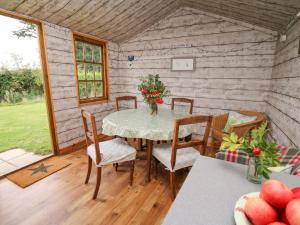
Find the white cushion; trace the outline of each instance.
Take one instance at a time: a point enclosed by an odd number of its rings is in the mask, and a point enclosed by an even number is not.
[[[193,165],[197,158],[200,154],[197,150],[191,147],[179,149],[177,149],[176,160],[176,162],[173,170],[171,167],[171,159],[172,149],[170,144],[162,144],[160,145],[154,146],[153,152],[153,156],[156,158],[163,164],[172,172],[178,170],[182,168],[189,167]]]
[[[137,159],[136,158],[136,149],[131,146],[125,141],[120,138],[116,138],[114,139],[102,142],[99,143],[101,156],[101,160],[97,167],[99,167],[110,164],[123,162],[133,160]],[[92,159],[95,163],[96,165],[96,158],[95,145],[93,144],[87,147],[87,153]]]

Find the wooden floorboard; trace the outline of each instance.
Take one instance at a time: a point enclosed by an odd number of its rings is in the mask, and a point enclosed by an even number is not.
[[[129,176],[129,172],[127,168],[120,166],[120,171],[116,172],[111,165],[104,168],[101,186],[97,200],[91,200],[95,185],[96,171],[93,167],[89,184],[85,186],[84,181],[87,169],[87,159],[83,150],[78,152],[63,156],[68,160],[72,161],[72,165],[24,189],[5,179],[0,180],[0,224],[6,225],[23,224],[37,225],[60,224],[91,224],[118,224],[122,225],[127,224],[161,224],[172,202],[169,191],[168,176],[168,172],[160,167],[157,178],[152,178],[151,182],[146,185],[144,181],[146,161],[142,160],[136,162],[134,177],[134,183],[132,187],[128,186]],[[181,185],[188,171],[179,172],[178,179]]]

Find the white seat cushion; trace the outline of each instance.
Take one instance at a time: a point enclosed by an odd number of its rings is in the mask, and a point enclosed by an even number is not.
[[[102,142],[99,143],[101,155],[101,160],[97,167],[99,167],[110,164],[123,162],[133,160],[137,159],[136,158],[136,149],[131,146],[125,141],[120,138],[116,138],[114,139]],[[87,153],[92,159],[95,163],[96,165],[96,160],[95,145],[93,144],[87,147]]]
[[[193,165],[197,158],[200,154],[199,151],[198,151],[191,147],[179,149],[177,149],[176,160],[176,162],[173,170],[171,167],[171,157],[172,149],[170,144],[162,144],[160,145],[154,146],[153,152],[153,156],[156,158],[168,168],[171,172],[178,170],[182,168],[188,167]]]

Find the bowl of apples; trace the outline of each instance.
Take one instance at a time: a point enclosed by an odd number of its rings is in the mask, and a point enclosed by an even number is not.
[[[260,192],[255,192],[246,194],[240,197],[240,198],[236,203],[234,211],[234,216],[236,225],[300,225],[300,187],[296,187],[292,189],[290,189],[283,183],[277,180],[269,180],[264,182]]]

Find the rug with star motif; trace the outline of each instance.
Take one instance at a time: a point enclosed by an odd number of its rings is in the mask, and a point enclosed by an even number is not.
[[[55,157],[55,156],[39,162],[31,165],[15,172],[7,176],[6,178],[23,188],[27,187],[36,182],[62,169],[70,165],[72,163],[71,162],[67,160],[60,157]]]

